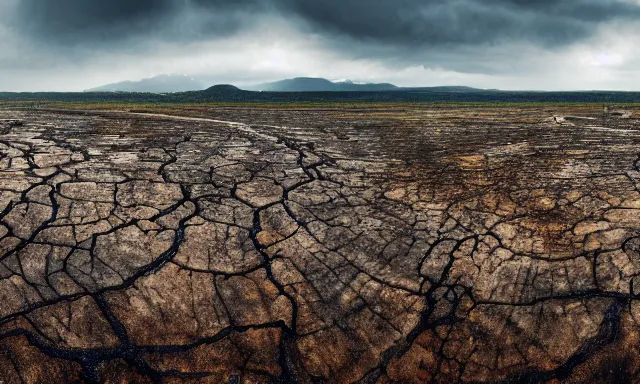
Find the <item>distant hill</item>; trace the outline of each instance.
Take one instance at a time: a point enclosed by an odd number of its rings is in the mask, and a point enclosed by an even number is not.
[[[202,91],[202,93],[213,94],[219,94],[240,93],[244,93],[247,91],[244,91],[235,86],[228,84],[219,84],[210,87]]]
[[[203,84],[190,76],[182,75],[162,75],[145,79],[138,81],[126,81],[102,86],[86,90],[85,92],[134,92],[157,93],[166,93],[192,91],[197,91],[206,88]]]
[[[398,90],[399,88],[392,84],[386,83],[374,83],[360,84],[349,81],[337,82],[332,82],[323,78],[298,77],[298,78],[289,79],[246,87],[244,89],[255,91],[278,92],[346,92],[389,91]]]

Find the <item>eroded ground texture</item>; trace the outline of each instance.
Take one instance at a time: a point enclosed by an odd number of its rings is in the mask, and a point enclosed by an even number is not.
[[[255,107],[194,106],[100,111],[4,107],[0,112],[0,380],[6,383],[106,382],[111,383],[352,383],[615,383],[640,381],[640,193],[640,134],[633,106],[621,111],[611,107],[603,119],[602,106],[494,106],[373,105],[369,106]]]

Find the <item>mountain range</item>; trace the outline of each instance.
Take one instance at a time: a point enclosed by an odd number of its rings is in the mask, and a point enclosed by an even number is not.
[[[185,75],[161,75],[137,81],[125,81],[101,86],[85,90],[85,92],[134,92],[157,93],[168,93],[203,90],[207,85],[193,77]]]
[[[353,82],[348,80],[337,82],[333,82],[323,78],[297,77],[299,78],[288,79],[254,86],[244,87],[245,90],[277,92],[347,92],[370,91],[393,91],[401,89],[393,84],[385,83],[366,83],[362,84]]]
[[[401,87],[388,83],[356,83],[348,80],[333,82],[323,78],[299,77],[278,81],[241,87],[241,89],[249,91],[280,92],[371,92],[404,91],[457,92],[466,92],[479,91],[478,89],[469,87],[453,86],[429,87]],[[162,75],[137,81],[126,81],[110,84],[89,89],[84,92],[133,92],[156,93],[169,93],[204,90],[207,86],[206,81],[197,78],[184,75]]]

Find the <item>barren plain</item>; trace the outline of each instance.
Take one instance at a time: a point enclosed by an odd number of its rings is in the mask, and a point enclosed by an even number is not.
[[[602,105],[510,104],[114,105],[12,103],[0,107],[0,381],[11,383],[107,382],[112,383],[611,383],[640,382],[640,107],[613,106],[604,114]]]

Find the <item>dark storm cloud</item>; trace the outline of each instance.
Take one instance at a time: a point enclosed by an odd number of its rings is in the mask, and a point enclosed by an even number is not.
[[[54,89],[70,89],[69,78],[79,87],[100,85],[98,78],[116,81],[173,72],[223,76],[230,82],[255,74],[266,81],[292,76],[316,75],[336,78],[362,76],[362,80],[386,81],[403,77],[404,84],[413,84],[414,76],[463,76],[478,79],[503,77],[502,84],[512,88],[520,84],[531,87],[529,80],[537,73],[548,76],[545,85],[557,88],[564,77],[556,74],[561,70],[576,78],[594,76],[603,79],[618,79],[618,84],[626,84],[618,70],[623,66],[634,67],[640,22],[640,1],[636,0],[65,0],[0,0],[0,88],[40,89],[43,79]],[[488,87],[500,87],[486,79]]]
[[[621,20],[632,20],[640,17],[640,7],[629,2],[612,0],[456,0],[443,1],[423,0],[378,0],[374,2],[367,0],[290,0],[289,8],[312,25],[315,30],[367,41],[398,44],[435,46],[444,45],[477,44],[522,40],[543,45],[556,45],[567,44],[591,35],[600,24]]]
[[[138,38],[171,42],[187,39],[207,38],[213,35],[226,35],[235,31],[241,27],[245,16],[253,14],[260,1],[242,0],[231,1],[213,0],[28,0],[21,0],[15,9],[16,23],[14,27],[27,34],[33,39],[61,45],[82,43],[97,44],[116,44],[126,40]]]
[[[23,0],[18,2],[19,28],[34,38],[62,44],[83,42],[94,43],[115,43],[123,39],[132,37],[153,38],[166,41],[206,38],[229,34],[246,27],[254,20],[266,17],[295,21],[316,33],[355,42],[414,47],[425,46],[440,47],[524,41],[545,46],[555,46],[567,44],[591,36],[599,25],[620,20],[635,20],[640,16],[640,6],[629,1],[616,0],[409,0],[141,0]]]
[[[65,40],[72,39],[118,38],[129,33],[135,33],[158,24],[169,18],[173,10],[174,5],[172,0],[116,0],[100,1],[66,0],[43,1],[39,0],[21,0],[18,5],[16,12],[20,20],[20,27],[44,38],[48,37]]]

